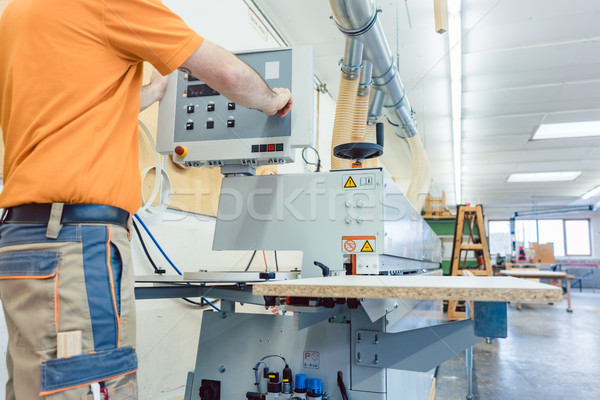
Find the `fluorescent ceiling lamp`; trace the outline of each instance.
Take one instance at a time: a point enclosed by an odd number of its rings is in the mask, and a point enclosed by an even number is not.
[[[600,136],[600,121],[584,121],[582,122],[546,124],[541,124],[533,136],[531,140],[555,139],[574,138]]]
[[[597,195],[600,194],[600,185],[598,186],[584,194],[582,197],[584,200]]]
[[[569,181],[573,181],[582,174],[582,171],[567,171],[565,172],[556,172],[534,173],[515,173],[510,175],[507,181],[512,183],[529,182],[548,182]]]
[[[456,203],[461,205],[462,201],[462,101],[462,49],[461,0],[448,0],[448,36],[450,52],[451,97],[452,109],[452,124],[453,146],[455,195]]]

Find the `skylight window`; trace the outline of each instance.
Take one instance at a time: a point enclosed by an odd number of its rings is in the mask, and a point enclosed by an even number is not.
[[[510,175],[507,181],[512,183],[531,182],[548,182],[569,181],[573,181],[582,174],[582,171],[566,171],[564,172],[555,172],[533,173],[515,173]]]
[[[574,138],[600,136],[600,121],[585,121],[581,122],[564,123],[546,124],[541,124],[533,136],[531,140],[557,139]]]

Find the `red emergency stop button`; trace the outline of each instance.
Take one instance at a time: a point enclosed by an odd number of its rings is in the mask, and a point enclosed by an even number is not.
[[[177,146],[174,150],[175,154],[179,157],[182,158],[186,157],[188,153],[188,149],[184,146]]]

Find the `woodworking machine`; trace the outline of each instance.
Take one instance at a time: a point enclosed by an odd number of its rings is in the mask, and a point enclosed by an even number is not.
[[[476,314],[483,317],[443,324],[440,297],[387,298],[389,278],[441,276],[441,242],[383,168],[336,170],[332,172],[255,176],[256,167],[294,161],[297,150],[312,145],[314,138],[314,91],[311,48],[291,48],[242,53],[238,56],[252,67],[273,87],[291,87],[295,108],[283,119],[238,106],[193,76],[178,71],[172,74],[159,112],[158,151],[189,167],[221,167],[223,179],[213,245],[214,250],[301,250],[302,258],[292,271],[229,272],[186,272],[183,277],[137,277],[136,298],[205,297],[221,300],[219,311],[203,313],[195,370],[188,375],[185,400],[288,399],[372,400],[429,399],[436,366],[485,337],[506,336],[506,303],[475,303]],[[363,295],[354,289],[334,297],[325,291],[312,296],[297,296],[291,292],[265,296],[252,293],[256,282],[305,279],[324,280],[347,276],[359,284],[365,275],[378,279],[374,296]],[[404,108],[408,103],[404,99],[397,115],[409,115]],[[340,153],[355,154],[353,144]],[[486,324],[485,316],[493,316],[494,324]],[[371,150],[379,145],[367,145]]]

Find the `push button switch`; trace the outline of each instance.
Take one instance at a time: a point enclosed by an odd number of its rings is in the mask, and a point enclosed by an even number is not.
[[[236,108],[236,104],[232,102],[228,102],[227,107],[228,110],[235,110]]]
[[[190,114],[191,114],[195,112],[195,107],[194,105],[191,105],[187,106],[187,113]]]
[[[207,120],[206,127],[208,129],[213,129],[214,127],[214,122],[213,120],[209,120],[208,122]]]
[[[207,112],[214,112],[215,110],[215,105],[214,103],[210,103],[208,104],[207,105]]]
[[[227,126],[228,128],[232,128],[235,127],[235,121],[236,120],[231,119],[227,120]]]
[[[194,128],[194,123],[192,122],[187,122],[186,125],[186,130],[193,130]]]

